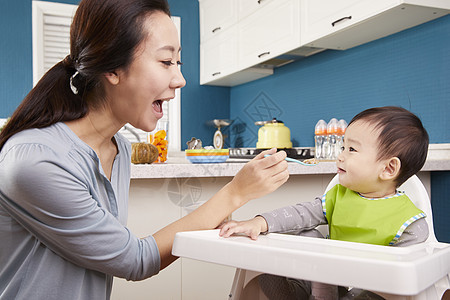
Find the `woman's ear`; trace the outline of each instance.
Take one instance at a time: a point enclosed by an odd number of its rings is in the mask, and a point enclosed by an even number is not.
[[[119,76],[117,73],[118,72],[113,71],[113,72],[104,73],[104,75],[106,79],[109,83],[113,85],[117,85],[120,81]]]
[[[380,176],[381,179],[386,180],[394,180],[397,178],[400,171],[401,166],[401,162],[399,158],[397,157],[393,157],[385,161],[386,162],[385,166]]]

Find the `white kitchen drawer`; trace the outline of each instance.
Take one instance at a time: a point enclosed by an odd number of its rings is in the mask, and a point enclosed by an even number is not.
[[[200,84],[202,84],[221,78],[237,70],[237,56],[238,52],[237,37],[237,27],[236,25],[224,31],[205,42],[200,45]]]
[[[448,13],[448,10],[434,7],[442,7],[450,9],[450,0],[436,0],[432,1],[420,0],[407,1],[397,0],[340,0],[338,6],[334,0],[304,0],[302,10],[302,44],[315,47],[343,50],[360,45],[420,24],[442,16]]]
[[[263,7],[239,22],[238,37],[239,50],[238,61],[238,65],[239,69],[244,69],[261,63],[279,55],[290,51],[300,46],[300,2],[293,0],[286,0],[282,1],[278,0],[269,2]]]
[[[237,4],[237,0],[199,0],[199,11],[200,33],[200,39],[202,43],[206,41],[212,37],[226,30],[238,21],[238,17]]]

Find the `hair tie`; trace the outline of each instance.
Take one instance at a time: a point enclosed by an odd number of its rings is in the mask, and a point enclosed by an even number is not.
[[[78,94],[78,90],[73,84],[73,80],[79,73],[77,70],[70,78],[70,87],[73,93],[73,94],[77,95]]]

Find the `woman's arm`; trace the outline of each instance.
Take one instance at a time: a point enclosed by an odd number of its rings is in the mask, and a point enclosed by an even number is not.
[[[225,186],[209,200],[197,209],[188,215],[174,222],[160,230],[153,235],[157,243],[159,249],[161,260],[161,270],[176,259],[171,253],[174,237],[177,232],[208,229],[216,228],[227,216],[250,200],[261,197],[274,191],[280,186],[287,181],[289,174],[287,168],[287,162],[283,159],[287,156],[283,150],[275,154],[276,150],[272,149],[261,153],[251,161],[245,165],[243,169],[234,177],[232,181]],[[265,154],[274,154],[265,158]]]

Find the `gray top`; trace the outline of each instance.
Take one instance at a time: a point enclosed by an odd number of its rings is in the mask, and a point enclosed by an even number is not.
[[[277,209],[271,212],[261,214],[265,219],[268,225],[268,232],[304,232],[315,228],[320,225],[324,225],[328,224],[326,218],[323,213],[322,199],[318,197],[314,201],[310,202],[300,203],[293,206],[289,206]],[[429,234],[428,225],[424,217],[408,226],[397,241],[393,246],[407,246],[418,243],[425,242]]]
[[[113,163],[111,181],[105,176],[97,154],[62,122],[46,128],[25,130],[10,138],[0,153],[0,299],[110,299],[113,275],[135,281],[143,279],[159,273],[160,259],[156,242],[152,236],[141,239],[135,236],[125,227],[128,213],[127,207],[130,179],[130,144],[120,133],[114,136],[119,151]]]

